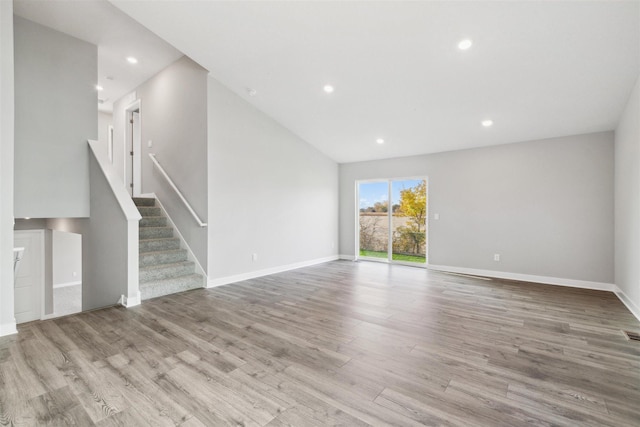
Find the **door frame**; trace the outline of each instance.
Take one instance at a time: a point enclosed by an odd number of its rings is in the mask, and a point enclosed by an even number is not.
[[[34,234],[38,238],[40,246],[40,261],[38,266],[39,270],[39,283],[34,287],[38,293],[38,311],[39,309],[38,319],[43,320],[44,311],[45,279],[45,265],[46,259],[45,236],[45,229],[31,229],[29,230],[14,230],[14,236],[17,234]],[[15,306],[15,275],[14,277],[14,308]],[[25,321],[20,323],[26,323]]]
[[[430,230],[429,204],[429,178],[427,175],[415,176],[371,179],[355,180],[355,250],[354,261],[362,260],[424,268],[428,268],[430,259],[429,252],[430,252],[429,237],[428,231]],[[424,264],[420,264],[403,261],[395,261],[392,259],[393,249],[393,241],[392,236],[393,230],[392,223],[393,219],[392,204],[392,182],[397,181],[402,181],[405,180],[424,180],[426,191],[426,209],[425,228],[426,239],[425,243],[426,247],[425,255],[426,259]],[[360,184],[387,182],[388,212],[387,219],[388,223],[387,250],[387,258],[381,258],[362,256],[360,254],[360,227],[359,222],[360,218],[359,201],[360,201],[359,188]]]
[[[123,180],[128,192],[134,197],[139,197],[142,193],[141,189],[142,183],[142,155],[141,151],[142,147],[142,124],[141,101],[139,98],[134,101],[125,108],[124,145],[124,173]],[[132,126],[128,117],[136,111],[138,111],[139,124],[138,127],[138,137],[132,139],[133,135]],[[127,179],[128,168],[131,168],[132,177],[129,183]],[[133,156],[130,164],[127,160],[130,156],[130,151],[133,151]],[[133,183],[133,187],[129,186]]]

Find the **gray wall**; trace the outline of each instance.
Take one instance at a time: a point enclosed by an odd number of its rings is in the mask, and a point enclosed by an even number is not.
[[[15,17],[15,208],[15,217],[89,217],[89,165],[87,139],[95,139],[97,135],[97,98],[94,86],[97,80],[97,47],[93,45],[21,18]]]
[[[209,261],[209,279],[215,279],[337,255],[338,168],[336,163],[233,93],[214,79],[209,77]],[[258,253],[258,261],[252,261],[252,253]]]
[[[207,229],[199,227],[188,211],[158,171],[154,169],[147,153],[155,153],[159,161],[201,219],[205,222],[208,214],[207,190],[207,71],[187,57],[182,57],[137,88],[134,94],[128,95],[114,104],[114,127],[115,135],[114,144],[120,151],[124,145],[124,117],[126,107],[137,98],[141,101],[142,154],[142,192],[156,194],[204,269],[207,263]],[[121,174],[124,169],[121,151],[117,153],[117,169]],[[147,147],[150,139],[153,143],[153,148]]]
[[[605,132],[428,155],[340,165],[340,254],[353,256],[355,252],[355,181],[364,179],[419,176],[428,176],[429,233],[428,238],[428,263],[437,265],[608,283],[613,283],[613,132]],[[501,254],[501,262],[492,261],[495,253]],[[439,213],[441,219],[433,220],[434,213]]]
[[[13,207],[14,181],[13,177],[14,169],[13,163],[14,155],[14,66],[13,43],[13,1],[0,1],[0,195],[1,199],[0,204],[0,336],[16,332],[14,313],[13,251]]]
[[[615,279],[615,283],[625,294],[634,307],[636,316],[640,316],[640,77],[632,93],[615,133]]]

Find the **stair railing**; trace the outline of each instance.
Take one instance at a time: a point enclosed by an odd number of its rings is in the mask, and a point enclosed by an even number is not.
[[[149,152],[149,156],[154,164],[172,188],[174,190],[200,227],[207,227],[208,224],[202,221],[180,191],[161,165],[156,158],[155,154]]]

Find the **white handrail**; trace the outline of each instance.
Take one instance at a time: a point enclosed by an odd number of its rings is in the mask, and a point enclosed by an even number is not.
[[[208,224],[201,221],[201,220],[188,202],[160,164],[153,153],[149,153],[149,156],[155,165],[179,197],[189,211],[200,227],[207,227]]]

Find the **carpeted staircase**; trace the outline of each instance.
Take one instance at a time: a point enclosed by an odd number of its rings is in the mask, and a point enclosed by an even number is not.
[[[139,226],[139,283],[142,301],[143,300],[203,287],[203,277],[195,272],[195,263],[188,260],[187,250],[180,247],[180,239],[174,236],[174,230],[168,222],[167,217],[163,216],[161,208],[156,206],[156,200],[152,198],[132,198],[142,217]]]

